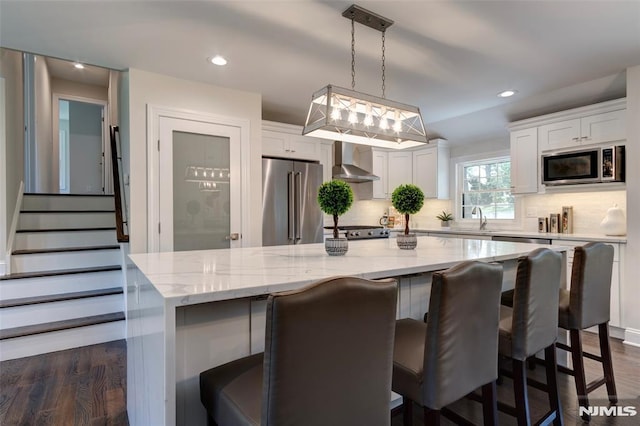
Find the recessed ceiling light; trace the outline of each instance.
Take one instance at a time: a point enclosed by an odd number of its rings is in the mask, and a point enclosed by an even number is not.
[[[227,60],[223,57],[219,55],[215,55],[209,59],[211,63],[212,63],[219,66],[223,66],[227,64]]]
[[[515,90],[505,90],[505,91],[498,93],[498,95],[497,96],[505,98],[508,97],[510,97],[516,94],[518,92]]]
[[[83,69],[86,67],[81,63],[76,63],[78,62],[74,63],[74,67],[77,69]]]

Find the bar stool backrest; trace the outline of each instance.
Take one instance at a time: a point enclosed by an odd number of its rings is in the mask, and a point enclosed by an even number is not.
[[[469,261],[433,275],[428,317],[425,347],[424,371],[425,377],[423,389],[424,405],[434,409],[439,409],[457,400],[483,385],[497,379],[499,307],[503,270],[501,265]]]
[[[340,277],[320,282],[304,289],[269,296],[267,309],[266,345],[264,354],[263,395],[261,425],[297,424],[302,425],[390,425],[389,407],[391,386],[397,295],[397,282],[393,279],[373,281],[352,277]]]
[[[613,246],[598,242],[594,242],[575,248],[572,269],[569,308],[570,313],[569,318],[571,328],[582,329],[608,322],[610,318],[610,292],[614,251]]]
[[[519,258],[514,292],[511,339],[512,343],[511,357],[522,361],[554,343],[557,338],[559,289],[561,281],[562,267],[562,255],[549,249],[541,248],[535,250],[528,255]]]

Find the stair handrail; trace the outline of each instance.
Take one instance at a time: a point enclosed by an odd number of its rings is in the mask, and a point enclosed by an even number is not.
[[[121,152],[119,126],[109,126],[110,128],[112,169],[115,207],[117,240],[120,244],[129,242],[128,223],[128,214],[124,189],[120,174],[122,170],[121,166],[122,158]]]
[[[5,257],[5,274],[11,274],[11,256],[13,249],[13,245],[18,224],[19,217],[21,209],[23,196],[24,192],[24,181],[21,181],[19,186],[16,203],[8,236]]]

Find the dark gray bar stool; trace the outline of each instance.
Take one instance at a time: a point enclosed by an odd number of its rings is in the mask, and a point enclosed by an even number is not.
[[[536,424],[549,424],[552,420],[555,425],[563,425],[563,420],[557,385],[555,344],[557,336],[559,290],[562,271],[562,254],[544,248],[533,250],[528,256],[519,257],[518,262],[515,287],[513,291],[512,307],[501,306],[500,313],[499,355],[512,359],[513,373],[505,372],[504,375],[512,375],[515,398],[515,408],[499,403],[500,409],[516,417],[519,426],[531,426],[527,386],[527,375],[526,360],[541,350],[545,350],[546,384],[536,383],[538,388],[547,392],[551,410]]]
[[[573,375],[575,379],[576,389],[580,406],[589,407],[588,393],[605,384],[607,389],[609,400],[612,404],[617,404],[617,396],[614,378],[609,338],[610,300],[610,292],[614,251],[612,246],[597,242],[587,244],[581,247],[575,247],[570,290],[561,289],[559,304],[559,327],[569,330],[571,347],[557,342],[556,347],[571,352],[573,370],[560,366],[559,371]],[[582,351],[582,344],[580,331],[596,325],[598,326],[600,349],[600,356]],[[583,356],[602,363],[604,376],[587,384],[585,374]],[[582,418],[588,421],[591,415],[583,414]]]
[[[412,425],[412,406],[414,401],[424,408],[425,425],[439,425],[441,413],[459,423],[466,420],[444,407],[482,387],[484,425],[497,425],[496,392],[498,342],[499,305],[503,271],[500,265],[469,261],[433,275],[427,323],[411,319],[397,320],[396,327],[393,372],[393,390],[403,396],[404,425]]]
[[[228,363],[200,373],[200,400],[208,412],[208,425],[232,426],[247,425],[341,426],[370,425],[389,426],[392,364],[397,294],[396,280],[371,281],[353,277],[338,277],[317,283],[301,290],[272,294],[268,298],[265,352]]]

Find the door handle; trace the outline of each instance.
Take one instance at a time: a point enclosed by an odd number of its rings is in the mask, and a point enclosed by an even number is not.
[[[226,236],[225,235],[225,240],[229,241],[230,240],[234,240],[232,241],[239,240],[240,238],[240,234],[238,233],[231,233],[230,235]]]
[[[296,241],[301,239],[301,217],[302,191],[301,172],[295,172],[295,185],[296,189],[295,200],[295,210],[296,214],[295,223],[295,237]]]
[[[294,176],[294,172],[289,172],[288,175],[288,239],[295,242],[295,214],[294,195],[295,191]]]

